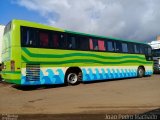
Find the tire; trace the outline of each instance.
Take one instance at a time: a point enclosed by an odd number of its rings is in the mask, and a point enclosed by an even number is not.
[[[145,72],[144,68],[140,67],[139,67],[137,71],[137,76],[140,78],[144,77],[145,73]]]
[[[81,78],[79,74],[78,72],[78,74],[73,72],[69,72],[71,73],[68,73],[66,77],[66,82],[67,80],[68,85],[76,85],[80,82]]]

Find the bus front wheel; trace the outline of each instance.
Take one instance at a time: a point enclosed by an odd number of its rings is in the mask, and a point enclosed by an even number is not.
[[[139,67],[137,71],[137,76],[140,78],[144,77],[145,71],[143,67]]]

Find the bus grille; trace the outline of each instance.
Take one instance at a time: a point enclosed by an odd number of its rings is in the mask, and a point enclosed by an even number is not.
[[[40,80],[40,65],[38,64],[34,65],[36,64],[27,64],[26,67],[26,80],[29,81],[35,81]]]

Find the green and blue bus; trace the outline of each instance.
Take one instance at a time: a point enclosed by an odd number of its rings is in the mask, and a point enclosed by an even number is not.
[[[109,37],[93,35],[66,30],[32,22],[21,20],[12,20],[5,28],[3,39],[2,57],[2,61],[3,67],[1,74],[4,81],[20,85],[38,85],[61,84],[65,84],[65,83],[73,85],[81,82],[103,80],[107,80],[124,78],[150,76],[153,72],[153,63],[152,58],[151,47],[147,44],[139,42],[132,41]]]

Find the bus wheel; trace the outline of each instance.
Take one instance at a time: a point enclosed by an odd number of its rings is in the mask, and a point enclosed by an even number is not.
[[[69,73],[67,76],[67,83],[71,85],[75,85],[78,84],[78,80],[79,76],[75,73]]]
[[[143,67],[139,67],[137,71],[137,75],[139,78],[144,77],[145,71]]]

